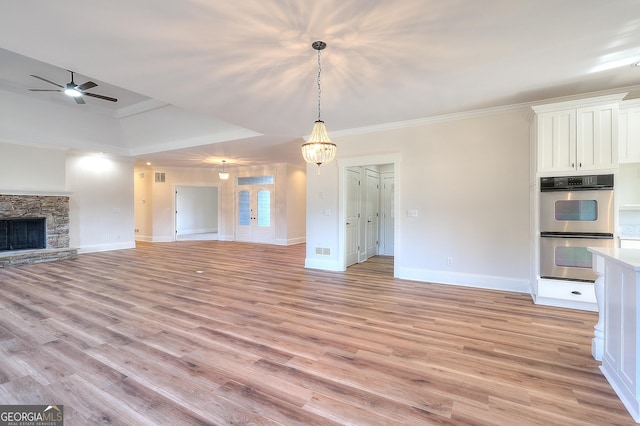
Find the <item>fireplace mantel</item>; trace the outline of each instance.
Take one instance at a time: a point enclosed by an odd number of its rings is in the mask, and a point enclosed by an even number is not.
[[[13,195],[36,196],[65,196],[70,197],[74,192],[64,191],[52,191],[30,190],[12,190],[0,189],[0,195]]]

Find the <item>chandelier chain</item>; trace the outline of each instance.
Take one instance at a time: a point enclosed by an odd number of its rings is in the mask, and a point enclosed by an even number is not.
[[[320,54],[321,56],[320,50],[317,50],[318,66],[318,75],[317,79],[318,91],[318,120],[321,120],[321,65]]]

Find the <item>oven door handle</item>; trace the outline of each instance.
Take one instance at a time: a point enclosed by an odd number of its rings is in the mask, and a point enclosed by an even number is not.
[[[592,239],[613,239],[613,233],[591,233],[569,232],[541,232],[540,235],[543,238],[569,238]]]

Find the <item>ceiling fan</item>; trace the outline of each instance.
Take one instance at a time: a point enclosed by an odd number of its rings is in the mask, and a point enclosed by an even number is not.
[[[94,93],[86,92],[86,90],[96,87],[98,85],[90,80],[80,85],[75,84],[74,79],[74,71],[69,71],[71,74],[71,81],[64,86],[37,75],[30,75],[33,77],[51,84],[60,88],[61,89],[27,89],[31,91],[38,91],[61,92],[68,96],[73,97],[77,104],[86,104],[82,96],[88,96],[112,102],[117,102],[118,99]]]

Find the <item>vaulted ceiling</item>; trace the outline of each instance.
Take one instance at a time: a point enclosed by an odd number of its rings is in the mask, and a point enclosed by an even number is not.
[[[640,92],[640,68],[630,66],[640,60],[640,2],[633,0],[453,0],[449,1],[425,0],[245,0],[239,1],[169,0],[105,1],[65,0],[5,1],[0,12],[0,92],[27,97],[33,102],[46,102],[50,108],[109,116],[124,129],[115,144],[122,153],[157,164],[203,166],[224,158],[239,164],[263,164],[273,162],[301,162],[299,147],[317,116],[317,56],[310,43],[321,39],[329,45],[322,53],[322,115],[330,134],[344,134],[367,127],[483,108],[621,88]],[[118,98],[117,104],[89,97],[83,106],[56,92],[30,92],[28,88],[55,88],[29,75],[34,74],[64,85],[71,79],[67,70],[76,71],[75,82],[94,81],[99,85],[89,91]]]

